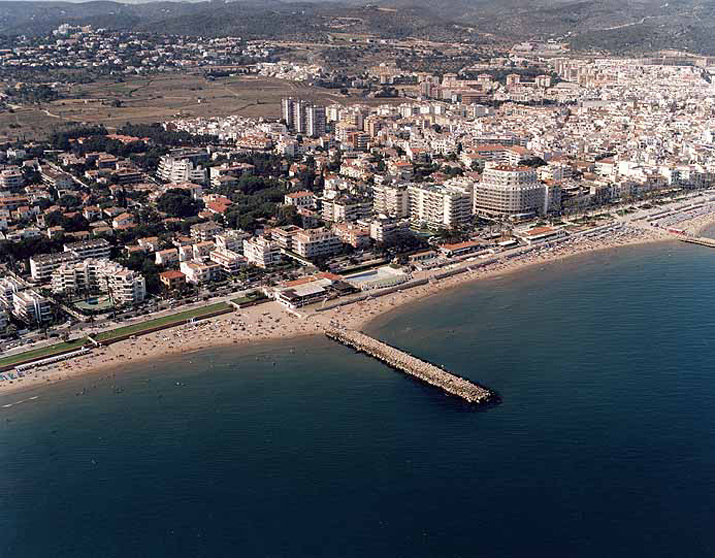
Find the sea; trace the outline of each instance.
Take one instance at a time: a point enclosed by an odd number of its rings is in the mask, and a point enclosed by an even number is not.
[[[320,336],[203,351],[48,386],[0,397],[0,558],[277,557],[403,558],[570,557],[715,557],[715,250],[673,242],[601,251],[477,282],[428,298],[380,318],[369,327],[369,333],[499,392],[501,404],[479,410]]]

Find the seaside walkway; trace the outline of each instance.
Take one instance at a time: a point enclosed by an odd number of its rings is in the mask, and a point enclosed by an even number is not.
[[[490,390],[444,370],[439,367],[420,359],[358,331],[338,328],[326,328],[325,335],[333,340],[379,360],[393,368],[408,374],[424,382],[441,389],[446,393],[459,397],[468,402],[477,405],[498,402],[498,396]]]

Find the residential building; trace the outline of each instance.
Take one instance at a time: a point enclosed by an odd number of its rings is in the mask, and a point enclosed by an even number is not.
[[[372,213],[372,202],[348,196],[341,196],[332,200],[323,200],[322,216],[325,221],[334,222],[338,222],[353,221],[367,217]]]
[[[315,196],[312,192],[303,190],[305,191],[294,192],[284,195],[284,202],[286,205],[293,206],[299,209],[304,208],[311,208],[315,206]]]
[[[134,216],[130,213],[125,212],[120,214],[113,218],[112,223],[112,229],[124,229],[131,228],[135,226]]]
[[[280,248],[291,251],[293,250],[293,240],[296,234],[303,231],[300,227],[293,225],[285,225],[287,226],[277,227],[270,230],[270,239],[277,243]]]
[[[216,249],[210,252],[209,260],[219,265],[222,270],[227,274],[232,275],[239,273],[241,269],[247,265],[247,259],[242,255],[233,251],[225,249]]]
[[[179,262],[191,261],[194,256],[193,244],[184,244],[177,247],[179,258]]]
[[[215,236],[214,241],[217,249],[229,250],[236,253],[241,254],[243,253],[243,240],[250,238],[250,234],[241,230],[226,230]]]
[[[432,227],[445,228],[456,228],[469,222],[472,214],[471,196],[461,189],[435,184],[413,184],[408,187],[410,206],[410,220],[419,223]]]
[[[207,180],[207,173],[206,169],[200,166],[195,160],[190,157],[177,157],[170,155],[165,155],[160,159],[157,171],[157,176],[165,182],[174,183],[191,182],[199,184],[205,184]]]
[[[41,178],[44,184],[53,188],[60,193],[75,190],[75,183],[73,178],[68,174],[62,171],[57,170],[49,166],[43,166],[41,172]]]
[[[196,261],[201,261],[208,260],[210,255],[211,251],[215,249],[215,244],[211,241],[206,241],[202,242],[198,242],[192,245],[192,259]]]
[[[11,276],[0,278],[0,307],[10,311],[12,310],[13,298],[13,294],[23,290],[27,287],[23,282]]]
[[[186,276],[181,271],[175,270],[169,270],[159,274],[159,278],[162,285],[168,290],[172,291],[182,289],[186,284]]]
[[[82,241],[64,244],[63,247],[64,252],[69,252],[75,255],[77,259],[94,258],[109,258],[111,250],[111,244],[105,239],[96,239],[94,240]]]
[[[305,128],[304,133],[311,138],[317,138],[326,134],[326,115],[325,106],[309,105],[305,107]]]
[[[254,173],[255,169],[254,165],[247,163],[235,162],[237,163],[225,163],[219,166],[209,168],[210,184],[215,187],[226,186],[233,186],[238,185],[241,177],[246,175],[250,175]]]
[[[203,195],[203,187],[199,184],[191,182],[181,182],[177,183],[173,183],[165,184],[162,189],[163,193],[170,190],[181,190],[186,191],[190,195],[192,199],[197,200],[201,200]]]
[[[315,138],[319,137],[325,134],[326,126],[326,112],[325,107],[311,104],[303,100],[290,98],[284,98],[282,101],[282,115],[288,128],[292,132],[302,134]]]
[[[178,249],[174,248],[171,248],[155,252],[155,264],[160,266],[167,267],[171,267],[179,264],[179,254]]]
[[[24,184],[24,177],[21,171],[17,168],[6,168],[0,172],[0,190],[13,190],[21,188]]]
[[[342,244],[337,235],[333,232],[324,228],[311,229],[304,230],[296,234],[293,240],[293,251],[304,258],[311,259],[320,259],[333,255],[341,250]]]
[[[512,218],[523,218],[543,213],[545,204],[545,186],[538,181],[535,169],[528,167],[517,167],[502,165],[492,166],[488,165],[483,174],[481,182],[476,185],[474,200],[474,213]]]
[[[111,262],[113,266],[107,265],[105,269],[100,275],[100,290],[109,294],[114,304],[121,306],[137,304],[143,301],[146,297],[146,290],[145,279],[139,272],[124,268],[115,262]]]
[[[373,209],[376,214],[389,217],[404,218],[408,217],[410,212],[409,199],[407,184],[376,184],[373,188]]]
[[[146,290],[145,279],[139,272],[126,269],[120,264],[107,259],[96,259],[90,258],[79,261],[65,263],[52,273],[51,286],[53,292],[58,293],[97,292],[108,293],[115,304],[120,306],[138,304],[146,298]]]
[[[333,230],[339,239],[343,244],[347,244],[357,249],[362,249],[368,246],[371,242],[370,235],[370,227],[364,224],[352,223],[338,223],[334,225]]]
[[[207,221],[209,222],[200,223],[193,225],[190,229],[191,237],[194,242],[198,242],[213,241],[217,235],[223,232],[223,227],[214,221]]]
[[[30,266],[31,277],[34,282],[45,282],[49,280],[53,271],[60,267],[63,263],[73,262],[78,259],[75,253],[67,252],[52,254],[40,254],[32,256],[29,260]]]
[[[295,127],[296,100],[292,98],[283,98],[281,102],[282,110],[282,117],[286,124],[289,130],[293,130]]]
[[[141,238],[137,241],[138,245],[144,249],[148,252],[153,252],[151,253],[157,252],[160,244],[159,238],[155,236],[151,237],[147,237]]]
[[[185,275],[187,283],[196,284],[204,284],[218,279],[221,275],[221,269],[219,265],[213,262],[203,263],[205,262],[188,261],[190,262],[181,262],[180,267],[180,271]]]
[[[258,267],[265,269],[281,263],[282,255],[281,249],[277,243],[270,240],[263,236],[258,236],[247,239],[243,241],[243,253],[249,263]]]
[[[12,298],[12,313],[14,317],[28,325],[37,326],[52,320],[52,306],[50,300],[33,290],[24,290],[24,291],[13,293]]]
[[[387,218],[376,218],[370,222],[370,237],[376,242],[386,244],[391,244],[410,235],[409,223],[407,219]]]

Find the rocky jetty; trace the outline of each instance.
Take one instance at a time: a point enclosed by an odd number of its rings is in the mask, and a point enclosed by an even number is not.
[[[449,372],[435,365],[420,359],[356,330],[333,328],[326,328],[325,333],[327,337],[340,343],[379,360],[391,367],[441,389],[447,393],[461,398],[470,403],[479,405],[496,402],[497,398],[496,394],[490,390]]]

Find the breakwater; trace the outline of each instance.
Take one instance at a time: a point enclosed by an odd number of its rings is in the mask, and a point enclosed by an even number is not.
[[[679,238],[682,242],[700,245],[705,246],[711,248],[715,248],[715,239],[704,237],[685,236]]]
[[[449,372],[435,365],[413,356],[404,351],[391,346],[365,334],[359,331],[335,328],[326,328],[325,335],[329,338],[379,360],[391,367],[438,388],[449,394],[459,397],[472,404],[483,404],[496,402],[498,398],[496,394],[490,390]]]

